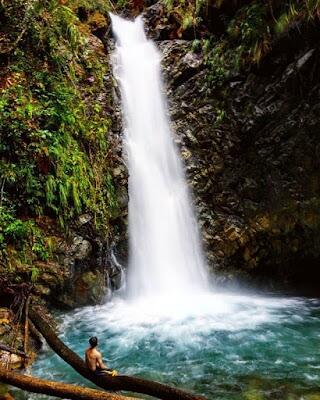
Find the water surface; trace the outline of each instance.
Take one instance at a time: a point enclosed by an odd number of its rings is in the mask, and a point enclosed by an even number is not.
[[[108,364],[125,374],[137,375],[171,384],[206,395],[210,399],[232,400],[245,399],[319,399],[320,359],[320,301],[315,299],[248,296],[229,294],[207,294],[201,296],[178,299],[149,298],[129,302],[117,296],[112,302],[102,306],[88,307],[61,316],[60,336],[77,353],[83,355],[89,336],[95,335],[100,338],[100,347]],[[86,381],[48,349],[39,356],[32,370],[33,374],[45,378],[77,383]],[[314,397],[317,392],[319,397]]]

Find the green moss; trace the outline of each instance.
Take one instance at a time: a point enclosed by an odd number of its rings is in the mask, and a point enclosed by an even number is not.
[[[7,385],[5,384],[0,384],[0,397],[3,397],[8,393],[8,389],[9,390]]]
[[[218,88],[224,85],[230,76],[239,73],[247,71],[253,65],[258,65],[261,61],[272,49],[272,47],[278,36],[297,24],[297,22],[309,22],[320,18],[320,0],[290,0],[279,3],[274,1],[266,2],[254,1],[249,4],[238,8],[232,17],[224,16],[225,26],[225,30],[223,34],[218,37],[210,34],[204,39],[197,39],[197,48],[200,41],[205,57],[205,61],[208,68],[208,79],[214,88]],[[225,2],[223,1],[217,1],[214,5],[218,8]],[[204,23],[206,23],[198,17],[193,20]]]
[[[0,5],[5,21],[3,28],[5,33],[7,61],[0,75],[0,110],[2,117],[0,121],[0,247],[2,260],[6,258],[8,246],[14,245],[23,252],[24,261],[32,263],[34,259],[46,260],[50,255],[36,222],[37,217],[47,215],[59,222],[61,227],[67,230],[71,222],[81,213],[88,212],[93,214],[96,228],[102,232],[108,232],[108,220],[118,206],[106,155],[108,148],[108,132],[111,121],[98,96],[105,91],[104,76],[108,71],[106,57],[92,48],[90,26],[78,18],[79,7],[87,7],[88,11],[106,13],[111,5],[98,0],[88,1],[75,1],[39,0],[26,5],[22,0],[4,1]],[[11,24],[16,24],[16,31],[11,28]]]

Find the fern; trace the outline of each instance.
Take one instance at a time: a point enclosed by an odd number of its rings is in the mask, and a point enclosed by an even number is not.
[[[32,283],[35,283],[37,280],[40,274],[40,272],[38,268],[34,266],[32,266],[31,271],[31,275],[30,279]]]

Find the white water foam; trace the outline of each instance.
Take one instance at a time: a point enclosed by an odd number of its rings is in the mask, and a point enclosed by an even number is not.
[[[288,319],[286,312],[290,310],[290,315],[296,308],[301,315],[304,307],[302,299],[251,296],[231,294],[214,294],[206,293],[196,297],[188,296],[176,298],[156,296],[145,299],[141,298],[130,301],[117,296],[105,305],[85,308],[78,311],[64,321],[63,332],[76,321],[84,321],[87,326],[94,327],[94,334],[104,337],[107,330],[116,336],[117,346],[135,347],[136,343],[144,338],[152,336],[156,337],[158,342],[173,340],[178,347],[191,347],[199,345],[206,347],[206,338],[214,332],[235,333],[244,334],[249,330],[253,331],[262,324],[275,324],[282,323]]]
[[[160,71],[160,55],[154,44],[146,38],[141,17],[132,22],[111,14],[112,25],[117,41],[114,57],[114,70],[121,87],[123,113],[125,122],[125,145],[128,158],[129,180],[129,248],[128,289],[134,297],[140,296],[145,298],[152,295],[178,297],[206,291],[207,286],[207,275],[196,223],[182,166],[170,131],[165,102],[162,95],[163,90]]]
[[[114,55],[114,71],[121,87],[123,110],[126,128],[125,137],[129,174],[129,218],[130,258],[128,288],[133,295],[130,300],[116,296],[107,305],[95,307],[87,316],[89,326],[92,314],[92,323],[102,335],[107,330],[113,332],[123,346],[134,346],[143,337],[155,336],[159,342],[170,339],[187,346],[201,343],[205,346],[207,336],[214,331],[236,332],[255,328],[263,323],[278,322],[286,316],[283,310],[297,306],[297,300],[281,299],[210,292],[205,264],[203,259],[199,236],[183,171],[173,140],[167,117],[160,72],[160,55],[154,44],[146,38],[143,28],[143,21],[139,17],[133,22],[111,15],[113,30],[118,41]]]

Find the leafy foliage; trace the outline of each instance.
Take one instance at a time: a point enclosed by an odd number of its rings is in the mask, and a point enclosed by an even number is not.
[[[254,64],[258,65],[261,61],[270,51],[274,42],[279,34],[281,34],[300,21],[312,21],[320,18],[320,0],[295,0],[280,2],[271,0],[267,2],[253,1],[248,4],[238,8],[234,15],[225,21],[226,26],[224,34],[220,37],[216,38],[212,35],[205,39],[200,40],[205,56],[206,63],[209,68],[208,78],[215,87],[221,86],[232,75]],[[216,6],[220,6],[227,3],[227,1],[222,1]]]
[[[310,0],[296,1],[298,0],[289,2],[282,7],[281,11],[278,16],[274,28],[276,33],[280,34],[288,30],[290,26],[302,20],[312,20],[320,18],[320,0]]]
[[[169,16],[175,19],[179,26],[178,32],[178,36],[182,36],[183,32],[191,28],[194,28],[194,34],[196,37],[195,28],[203,22],[203,18],[201,16],[202,12],[209,7],[220,7],[225,0],[211,0],[213,1],[205,0],[163,0],[165,8]]]
[[[37,227],[36,223],[32,220],[28,220],[24,221],[13,216],[12,210],[0,206],[0,254],[1,258],[5,259],[7,254],[7,245],[15,246],[19,251],[22,258],[26,261],[26,254],[31,252],[39,259],[45,261],[49,258],[49,253],[42,230]]]
[[[4,0],[0,6],[0,13],[5,21],[3,28],[7,44],[0,51],[11,56],[3,66],[0,78],[0,191],[0,240],[1,258],[5,259],[7,246],[14,245],[22,251],[26,249],[39,259],[46,260],[49,256],[46,242],[36,222],[37,216],[48,215],[55,218],[64,229],[68,229],[70,223],[79,213],[88,212],[93,214],[97,229],[108,231],[108,219],[117,206],[116,196],[108,166],[107,154],[110,119],[99,100],[99,95],[104,89],[104,76],[107,72],[107,66],[90,47],[90,32],[89,17],[93,15],[101,21],[105,21],[103,14],[110,8],[110,4],[99,0],[88,1],[34,0],[29,2]],[[80,4],[88,13],[85,21],[80,21],[78,16]],[[12,33],[11,24],[16,24],[18,33]]]

